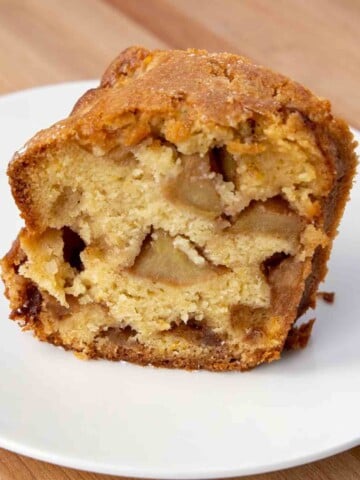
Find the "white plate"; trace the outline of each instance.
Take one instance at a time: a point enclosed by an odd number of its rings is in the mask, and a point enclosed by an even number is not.
[[[305,463],[354,446],[360,441],[360,300],[360,188],[356,183],[336,241],[324,290],[336,291],[336,303],[330,307],[320,301],[315,314],[317,318],[312,339],[307,350],[285,354],[283,360],[245,373],[218,373],[173,371],[102,361],[81,361],[63,350],[37,341],[28,333],[22,333],[16,324],[8,320],[8,305],[2,295],[0,301],[0,446],[36,458],[76,468],[105,473],[154,478],[211,478],[259,473]],[[94,83],[82,82],[33,89],[0,98],[1,165],[0,254],[7,251],[21,224],[8,188],[5,172],[7,163],[13,152],[36,131],[67,115],[78,96]]]

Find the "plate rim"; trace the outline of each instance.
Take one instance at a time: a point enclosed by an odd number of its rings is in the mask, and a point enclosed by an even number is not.
[[[0,447],[15,453],[34,459],[65,467],[88,472],[110,475],[116,475],[124,477],[166,480],[172,479],[185,480],[200,479],[198,480],[240,477],[250,475],[264,474],[283,470],[304,465],[336,455],[356,447],[360,445],[360,436],[352,440],[346,442],[336,447],[324,449],[323,451],[310,455],[306,455],[281,462],[277,462],[266,465],[262,465],[256,468],[232,468],[225,470],[218,469],[207,472],[205,470],[197,471],[193,469],[188,471],[177,471],[176,475],[171,475],[168,470],[152,470],[137,468],[130,466],[107,465],[97,462],[86,461],[68,457],[57,454],[43,453],[31,447],[18,445],[17,442],[10,441],[4,441],[0,434]]]

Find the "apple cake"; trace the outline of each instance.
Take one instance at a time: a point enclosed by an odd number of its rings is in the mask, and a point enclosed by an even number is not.
[[[244,370],[279,358],[295,321],[315,300],[318,284],[324,277],[333,238],[349,194],[356,163],[353,138],[345,122],[333,116],[329,101],[319,98],[294,81],[237,55],[189,49],[185,51],[151,51],[136,46],[123,51],[106,70],[98,88],[87,91],[77,102],[69,117],[34,136],[11,160],[8,171],[12,192],[25,224],[2,263],[2,273],[11,307],[11,318],[42,340],[72,350],[82,358],[102,358],[186,369]]]

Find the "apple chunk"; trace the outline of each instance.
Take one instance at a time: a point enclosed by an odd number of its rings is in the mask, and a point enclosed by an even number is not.
[[[181,172],[176,176],[168,179],[164,185],[163,190],[167,199],[174,203],[189,207],[199,214],[214,218],[221,214],[222,208],[220,197],[215,187],[214,180],[215,173],[210,171],[210,163],[208,154],[202,157],[198,155],[183,155],[181,158]]]
[[[253,203],[243,211],[233,225],[227,231],[228,233],[241,234],[261,234],[285,238],[296,241],[305,225],[303,220],[300,216],[290,209],[286,202],[280,198],[273,198],[264,202],[258,201]]]
[[[136,259],[134,264],[129,271],[133,274],[142,277],[147,278],[155,282],[160,282],[172,285],[190,285],[197,282],[205,281],[213,277],[218,273],[222,273],[224,269],[220,267],[216,267],[210,264],[205,260],[200,265],[193,262],[185,253],[174,246],[174,238],[159,229],[153,236],[151,240],[145,242],[140,253]]]

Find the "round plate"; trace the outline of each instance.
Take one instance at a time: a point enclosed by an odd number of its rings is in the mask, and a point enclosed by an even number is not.
[[[309,346],[305,350],[283,354],[282,360],[245,373],[217,373],[176,371],[101,361],[81,361],[69,352],[38,341],[29,333],[22,333],[17,324],[8,320],[9,311],[8,304],[1,292],[0,309],[0,446],[32,457],[75,468],[120,475],[159,478],[214,478],[259,473],[305,463],[354,446],[360,441],[359,407],[360,403],[360,303],[359,299],[360,271],[360,193],[359,184],[355,184],[334,247],[326,283],[320,289],[336,292],[336,302],[331,306],[319,300],[316,312],[311,312],[317,319]],[[0,253],[4,254],[9,248],[21,225],[7,182],[5,171],[11,155],[36,131],[67,115],[75,101],[94,82],[81,82],[32,89],[0,98],[1,165]]]

